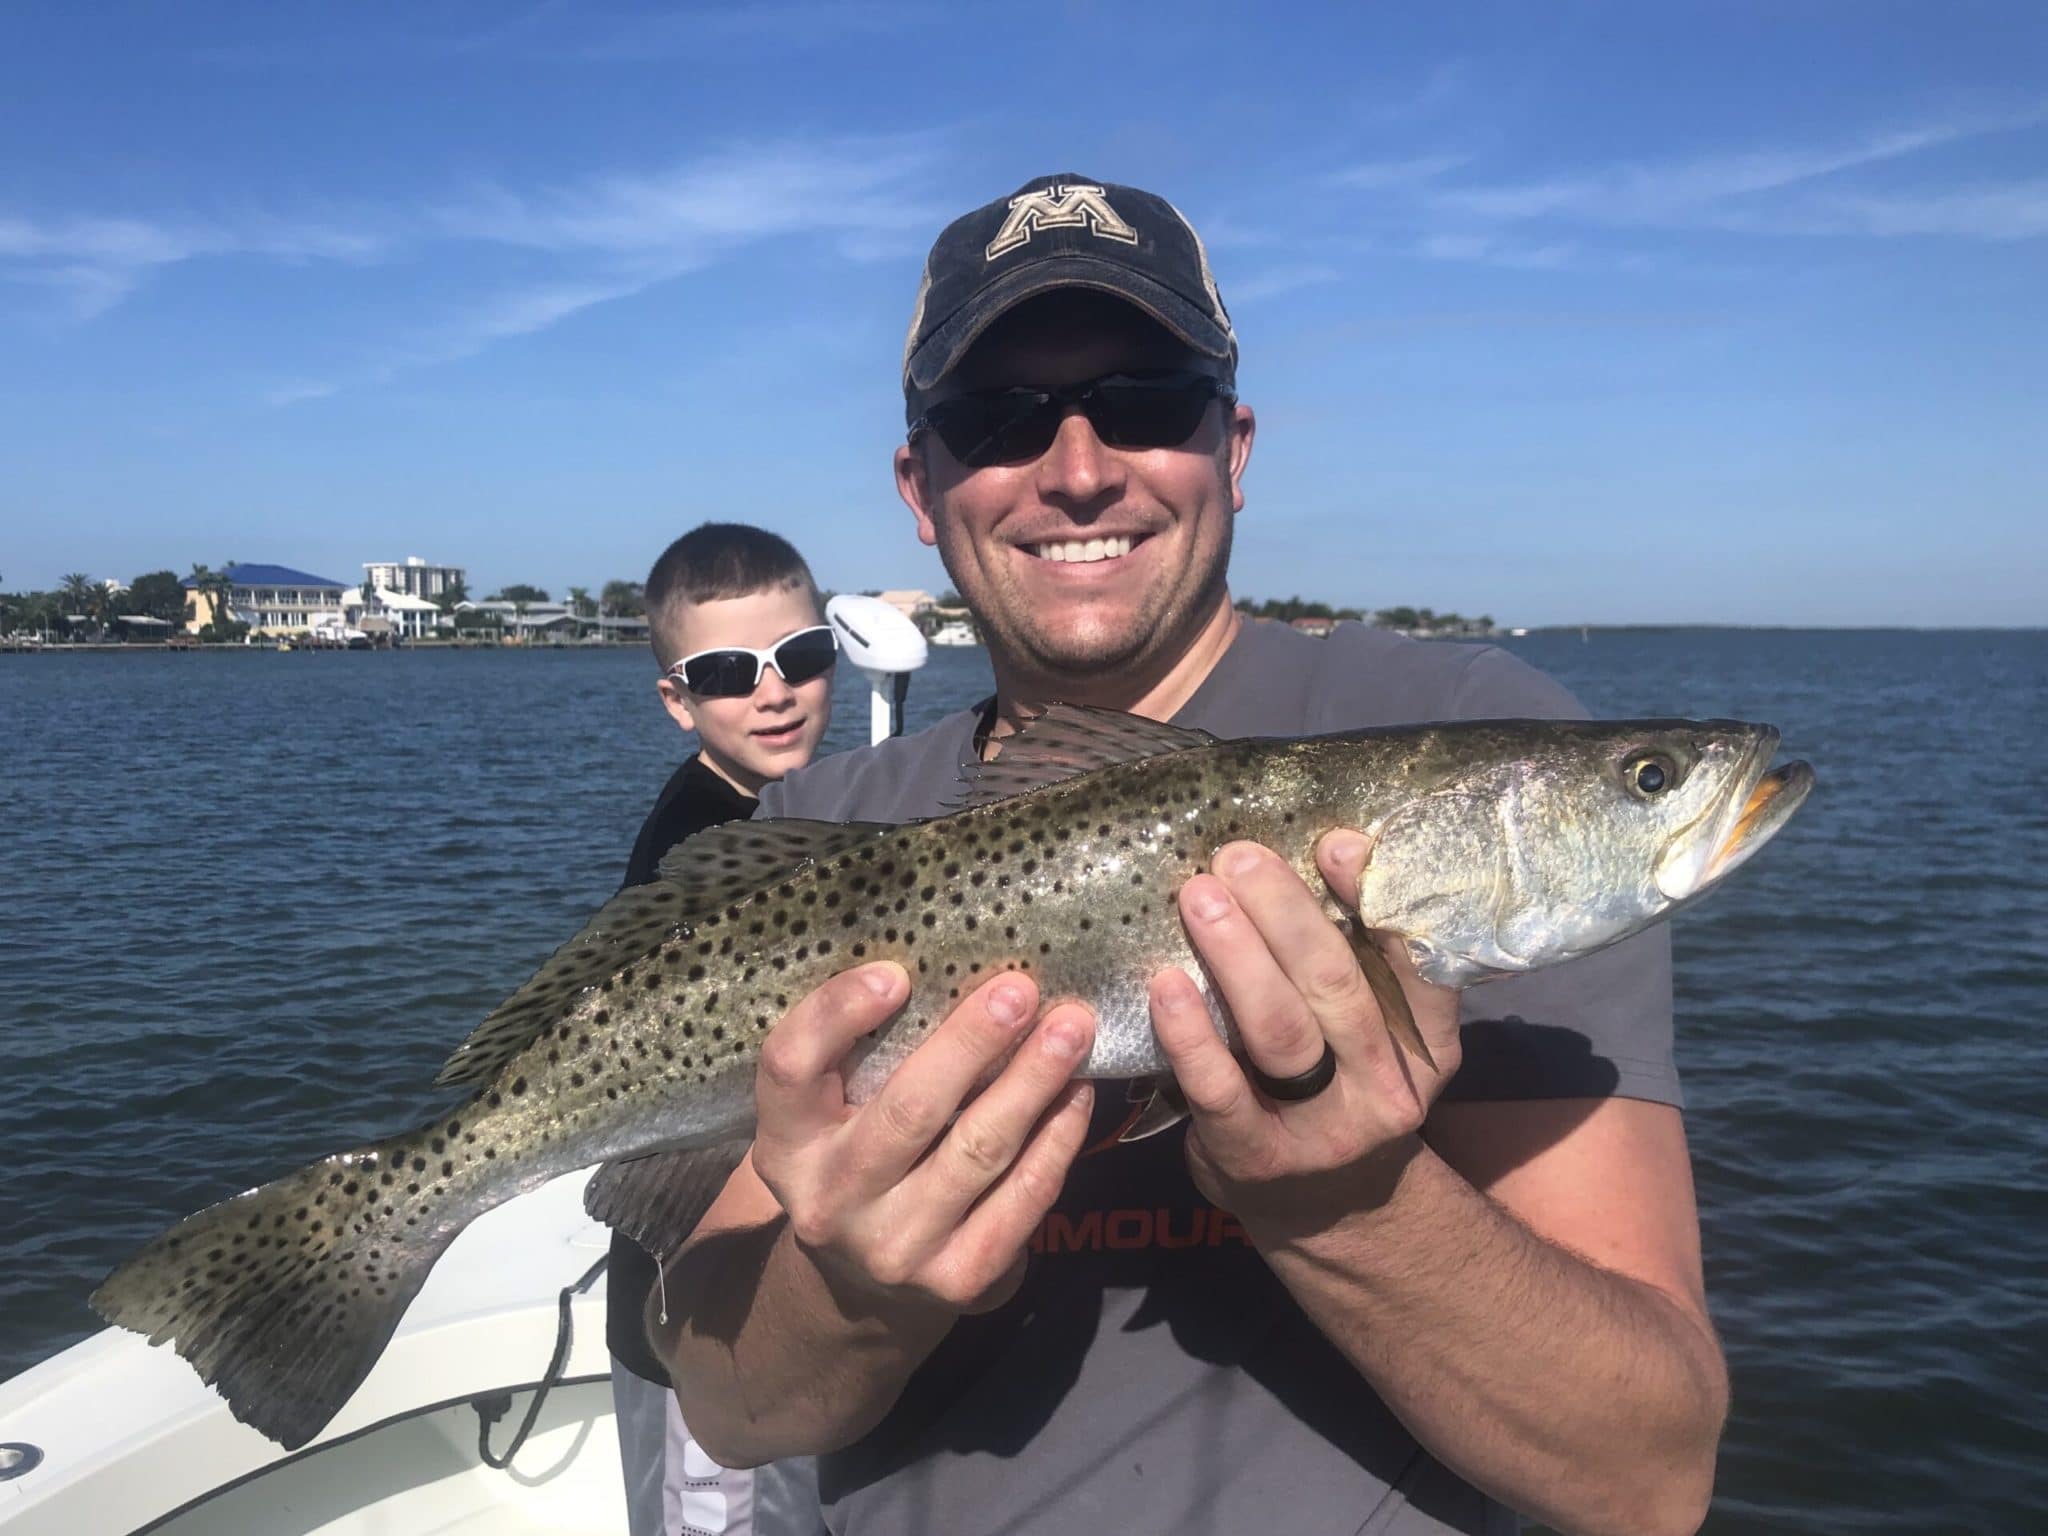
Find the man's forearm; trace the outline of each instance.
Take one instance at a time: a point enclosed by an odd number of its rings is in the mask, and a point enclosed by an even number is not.
[[[788,1456],[821,1453],[846,1446],[880,1422],[912,1373],[947,1333],[954,1318],[940,1310],[910,1302],[891,1304],[841,1293],[795,1242],[784,1219],[761,1226],[722,1232],[686,1247],[667,1267],[668,1322],[659,1322],[660,1292],[649,1298],[649,1341],[669,1371],[693,1438],[722,1465],[741,1468]]]
[[[1533,1234],[1420,1143],[1366,1206],[1327,1226],[1248,1215],[1246,1227],[1288,1289],[1426,1448],[1467,1480],[1519,1510],[1567,1531],[1690,1532],[1704,1516],[1727,1395],[1725,1368],[1712,1333],[1660,1290],[1603,1269]]]

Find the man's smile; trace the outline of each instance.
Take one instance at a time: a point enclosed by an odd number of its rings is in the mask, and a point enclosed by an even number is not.
[[[1055,563],[1091,564],[1125,558],[1149,538],[1150,534],[1138,533],[1028,543],[1017,546],[1037,560]]]

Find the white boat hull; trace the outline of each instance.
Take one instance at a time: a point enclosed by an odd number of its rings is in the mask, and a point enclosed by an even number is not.
[[[232,1417],[225,1404],[173,1351],[121,1330],[105,1330],[0,1385],[0,1442],[33,1445],[42,1459],[0,1485],[0,1529],[7,1536],[125,1536],[389,1536],[465,1532],[510,1536],[625,1530],[625,1511],[604,1344],[604,1277],[571,1301],[573,1344],[530,1436],[507,1471],[491,1469],[479,1458],[477,1400],[512,1394],[512,1403],[490,1430],[491,1449],[501,1456],[523,1418],[556,1346],[560,1292],[583,1277],[608,1249],[609,1234],[581,1212],[586,1172],[566,1177],[482,1216],[451,1244],[364,1385],[317,1440],[291,1455]]]

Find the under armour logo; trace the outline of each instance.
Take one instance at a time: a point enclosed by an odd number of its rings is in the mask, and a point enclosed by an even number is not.
[[[1140,236],[1109,205],[1102,186],[1055,184],[1046,188],[1025,193],[1010,199],[1008,216],[985,251],[989,261],[1026,244],[1039,229],[1086,227],[1093,236],[1136,245]]]

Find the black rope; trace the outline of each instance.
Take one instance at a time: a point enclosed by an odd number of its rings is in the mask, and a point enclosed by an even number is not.
[[[492,1454],[489,1442],[491,1428],[511,1407],[511,1394],[497,1394],[476,1400],[473,1405],[479,1420],[478,1455],[485,1465],[497,1470],[507,1469],[526,1441],[552,1388],[560,1381],[573,1341],[572,1305],[574,1296],[588,1290],[607,1267],[608,1255],[597,1260],[578,1280],[560,1290],[558,1300],[558,1331],[552,1358],[533,1396],[523,1420],[502,1457]]]

